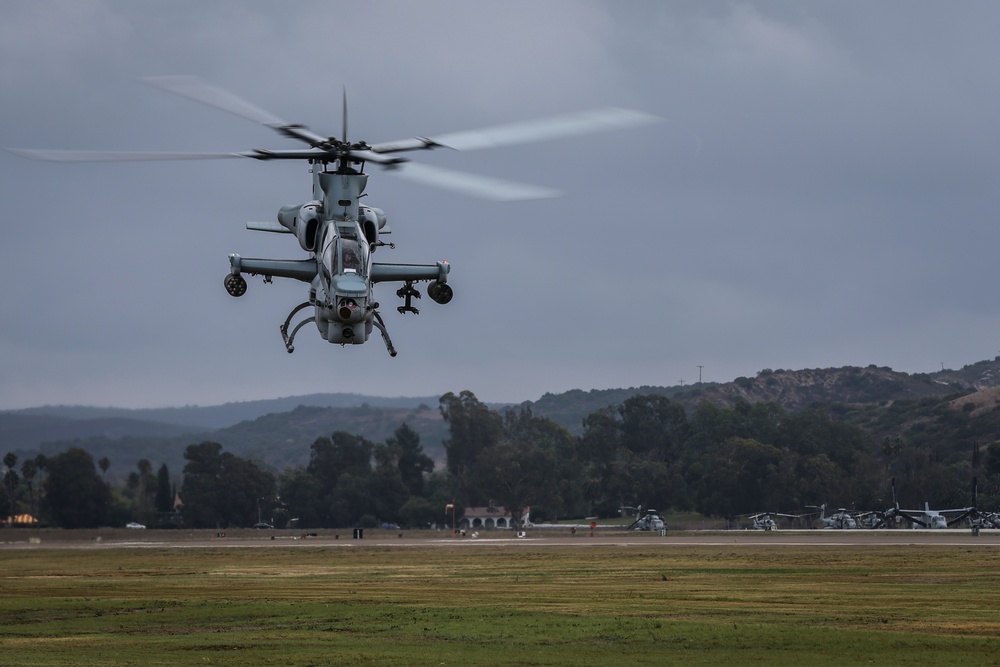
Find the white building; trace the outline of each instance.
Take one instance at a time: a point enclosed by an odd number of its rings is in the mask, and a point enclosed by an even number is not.
[[[511,514],[503,507],[490,506],[488,507],[470,507],[466,508],[463,516],[456,526],[460,530],[477,530],[508,529],[513,527]],[[521,520],[521,526],[530,526],[529,516],[531,507],[526,507]]]

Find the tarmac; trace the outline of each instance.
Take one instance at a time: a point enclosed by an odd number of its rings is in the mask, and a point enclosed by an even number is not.
[[[291,548],[353,549],[370,547],[423,549],[446,548],[532,548],[653,547],[667,549],[681,547],[737,548],[742,547],[870,547],[926,545],[961,547],[1000,547],[1000,530],[981,530],[977,536],[969,529],[948,529],[926,530],[897,528],[889,530],[796,530],[668,531],[664,536],[659,533],[601,529],[594,530],[530,529],[520,532],[496,530],[452,536],[451,531],[438,530],[388,531],[381,530],[304,532],[291,530],[233,531],[144,530],[104,529],[88,531],[0,529],[0,550],[85,549],[108,549]]]

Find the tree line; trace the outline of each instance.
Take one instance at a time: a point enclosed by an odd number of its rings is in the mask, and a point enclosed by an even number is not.
[[[448,426],[445,465],[438,470],[423,450],[419,435],[404,422],[382,443],[340,431],[311,444],[309,464],[275,471],[226,451],[216,442],[188,445],[179,486],[163,464],[154,475],[152,464],[143,458],[120,486],[113,489],[104,476],[109,466],[77,446],[57,455],[19,461],[12,453],[6,456],[1,516],[28,511],[47,523],[68,528],[119,525],[131,520],[154,526],[182,525],[197,528],[228,528],[264,522],[278,527],[319,528],[396,524],[412,528],[447,523],[443,508],[493,505],[505,507],[516,520],[530,506],[533,520],[618,515],[622,507],[635,505],[728,518],[759,511],[788,511],[819,504],[877,510],[890,506],[889,479],[896,478],[900,502],[962,508],[971,502],[971,479],[978,478],[981,508],[1000,499],[1000,442],[975,444],[969,456],[911,444],[899,436],[877,439],[860,427],[838,420],[818,407],[790,413],[776,403],[740,403],[728,408],[704,401],[689,412],[663,395],[638,395],[586,415],[580,436],[525,407],[493,410],[468,391],[441,396],[438,406]]]

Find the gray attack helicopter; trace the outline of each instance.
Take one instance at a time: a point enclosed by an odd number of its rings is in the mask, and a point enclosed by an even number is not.
[[[232,297],[240,297],[248,290],[244,275],[261,276],[266,284],[276,277],[299,280],[309,285],[307,300],[295,307],[280,327],[286,350],[293,353],[295,336],[303,326],[313,322],[325,340],[340,345],[365,343],[374,329],[378,329],[391,356],[397,355],[373,295],[373,285],[384,282],[403,283],[395,294],[404,301],[396,309],[402,314],[419,312],[412,300],[421,296],[414,283],[428,281],[427,295],[438,304],[449,304],[454,293],[447,281],[451,265],[440,261],[433,264],[378,263],[371,258],[380,246],[396,247],[382,238],[390,232],[384,210],[361,203],[368,181],[365,163],[375,163],[395,175],[421,183],[499,201],[539,199],[559,195],[556,191],[532,185],[472,175],[413,163],[398,153],[441,148],[473,150],[569,137],[646,125],[663,119],[628,109],[607,108],[436,136],[413,138],[383,143],[350,142],[347,137],[347,105],[344,93],[343,130],[341,138],[320,136],[302,125],[287,122],[233,94],[192,76],[143,77],[142,82],[264,125],[287,137],[307,144],[308,148],[277,150],[258,149],[234,153],[176,153],[7,149],[26,158],[64,162],[247,158],[259,160],[305,160],[312,166],[312,197],[308,202],[279,208],[276,223],[247,223],[247,229],[293,235],[308,258],[295,260],[244,258],[237,254],[230,255],[230,270],[223,282]],[[312,315],[291,326],[296,314],[311,307]]]

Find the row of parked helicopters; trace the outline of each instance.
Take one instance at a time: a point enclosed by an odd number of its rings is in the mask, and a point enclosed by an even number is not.
[[[940,529],[967,526],[976,531],[983,528],[1000,528],[1000,512],[989,512],[980,510],[977,505],[978,495],[977,480],[972,481],[972,504],[968,507],[934,510],[926,501],[923,509],[905,509],[900,507],[895,495],[895,477],[891,481],[893,506],[883,511],[861,511],[841,508],[829,513],[826,505],[807,507],[819,511],[805,514],[789,514],[774,512],[762,512],[745,516],[752,521],[753,530],[777,530],[779,519],[798,520],[817,519],[820,529],[880,529],[906,525],[915,529]]]
[[[977,480],[972,480],[972,506],[960,508],[933,510],[926,501],[923,509],[905,509],[900,507],[895,495],[895,477],[891,481],[893,506],[883,511],[862,511],[841,508],[829,513],[826,505],[806,507],[819,511],[800,514],[773,512],[761,512],[742,516],[751,521],[751,529],[766,531],[778,530],[780,520],[807,522],[821,529],[878,529],[898,527],[904,525],[917,529],[940,529],[967,526],[976,532],[984,528],[1000,529],[1000,512],[989,512],[980,510],[977,505],[978,495]],[[622,511],[635,512],[635,520],[625,529],[641,531],[666,531],[667,525],[655,509],[640,507],[623,507]]]

